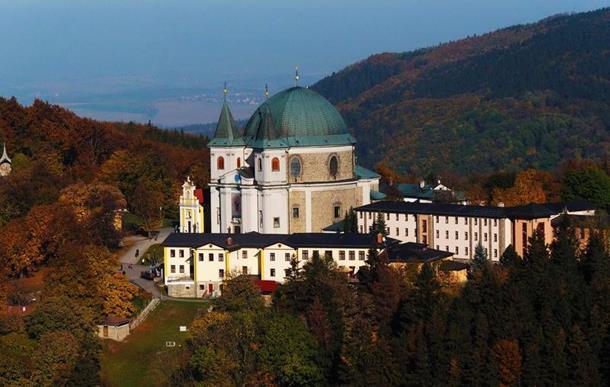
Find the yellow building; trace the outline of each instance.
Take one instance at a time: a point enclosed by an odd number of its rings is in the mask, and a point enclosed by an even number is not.
[[[180,232],[187,233],[201,233],[205,232],[204,221],[203,191],[201,188],[197,188],[188,176],[182,187],[183,191],[180,197]]]
[[[308,233],[282,234],[265,234],[252,232],[243,234],[179,233],[170,234],[163,243],[164,251],[164,278],[170,297],[214,297],[220,295],[223,281],[238,275],[250,275],[261,281],[280,283],[284,282],[294,258],[300,267],[310,260],[316,252],[321,256],[332,258],[338,269],[349,275],[355,275],[360,268],[365,265],[368,250],[376,246],[376,236],[369,234]],[[379,247],[381,253],[386,245]],[[394,239],[386,243],[395,243]]]

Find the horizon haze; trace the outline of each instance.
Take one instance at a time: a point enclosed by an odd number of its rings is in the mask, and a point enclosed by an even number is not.
[[[271,0],[254,5],[246,0],[210,1],[181,0],[170,2],[138,0],[84,2],[73,0],[46,1],[38,0],[0,1],[0,33],[7,38],[0,47],[0,97],[16,96],[23,104],[39,98],[67,107],[81,115],[99,119],[145,122],[149,120],[160,126],[171,127],[216,121],[222,99],[222,83],[227,80],[231,91],[229,96],[236,118],[246,118],[262,100],[264,85],[268,83],[272,93],[294,84],[294,65],[300,65],[301,85],[308,85],[355,62],[377,53],[408,51],[495,30],[517,24],[529,23],[560,13],[588,11],[610,5],[610,1],[588,0],[519,0],[500,2],[477,0],[389,1],[336,0],[330,3],[320,0],[286,2]]]

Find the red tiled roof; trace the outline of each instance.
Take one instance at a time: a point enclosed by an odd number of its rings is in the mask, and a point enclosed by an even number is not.
[[[127,324],[129,324],[130,320],[130,319],[109,315],[111,316],[106,316],[106,317],[103,322],[103,325],[114,326],[119,326]]]
[[[279,283],[275,281],[269,280],[255,280],[254,282],[256,286],[260,289],[261,293],[272,293],[276,290],[279,285]]]
[[[198,200],[201,206],[204,202],[203,195],[203,189],[201,188],[197,188],[194,193]]]

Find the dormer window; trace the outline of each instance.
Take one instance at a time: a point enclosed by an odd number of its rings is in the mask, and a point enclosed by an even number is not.
[[[272,172],[279,172],[280,170],[280,162],[278,158],[276,157],[275,156],[272,160]]]
[[[217,169],[220,170],[224,170],[225,166],[224,159],[221,155],[217,160]]]

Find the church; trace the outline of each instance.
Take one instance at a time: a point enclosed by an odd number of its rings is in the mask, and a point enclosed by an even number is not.
[[[237,234],[251,232],[266,234],[286,234],[319,232],[342,219],[349,209],[368,204],[372,195],[378,195],[379,175],[356,164],[355,148],[356,140],[348,131],[342,116],[328,100],[311,89],[295,86],[269,97],[253,112],[242,133],[236,125],[226,99],[223,104],[214,137],[210,140],[209,229],[204,232]],[[189,186],[182,196],[193,191],[194,187]]]
[[[3,148],[3,152],[1,157],[0,158],[0,177],[4,177],[10,175],[12,167],[12,162],[8,155],[6,148],[6,146],[4,143]]]

